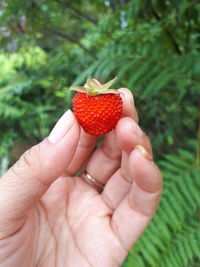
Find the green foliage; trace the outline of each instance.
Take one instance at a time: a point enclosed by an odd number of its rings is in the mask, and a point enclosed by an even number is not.
[[[13,145],[13,141],[19,139],[29,143],[33,144],[39,141],[47,135],[48,135],[49,129],[63,111],[69,100],[67,100],[69,93],[65,87],[62,87],[62,81],[64,84],[64,78],[58,83],[55,77],[56,73],[51,73],[52,69],[48,69],[48,75],[46,78],[45,73],[51,60],[47,54],[44,51],[37,47],[27,49],[23,49],[18,52],[8,55],[1,55],[1,62],[0,71],[2,75],[0,77],[0,110],[1,126],[4,130],[0,132],[0,137],[3,142],[0,147],[0,156],[3,156],[8,153],[8,149]]]
[[[1,36],[1,46],[8,51],[15,52],[17,58],[11,67],[10,77],[5,78],[2,71],[0,84],[4,93],[8,84],[11,91],[18,95],[8,108],[8,101],[5,101],[5,93],[1,101],[0,114],[3,112],[8,128],[13,127],[5,116],[18,116],[17,120],[22,128],[22,132],[26,132],[32,144],[44,137],[52,125],[65,108],[70,106],[70,99],[66,89],[72,84],[83,84],[89,76],[95,77],[104,82],[117,75],[119,78],[116,87],[122,86],[130,88],[133,92],[140,117],[146,119],[141,121],[142,128],[150,134],[155,150],[155,157],[159,158],[164,153],[168,153],[176,147],[181,147],[186,144],[188,138],[196,138],[198,113],[198,100],[200,92],[199,86],[200,82],[199,54],[200,42],[199,34],[200,20],[200,3],[195,4],[189,0],[179,1],[175,0],[165,1],[105,1],[105,5],[100,1],[95,1],[95,4],[88,0],[71,4],[71,1],[26,1],[22,0],[17,4],[10,0],[3,4],[0,10]],[[31,119],[22,125],[22,121],[31,110]],[[55,121],[50,113],[56,111]],[[7,56],[8,63],[12,57]],[[43,127],[38,127],[41,121]],[[3,50],[1,56],[5,56]],[[14,134],[10,141],[14,140]],[[14,129],[13,133],[19,132]]]
[[[123,266],[126,267],[139,267],[143,266],[164,267],[178,267],[191,266],[195,262],[200,264],[200,216],[199,212],[200,204],[200,179],[200,170],[195,167],[195,159],[193,151],[183,150],[179,150],[176,155],[166,155],[163,160],[159,162],[164,178],[164,186],[163,195],[156,215],[143,235],[131,252]]]
[[[149,135],[153,143],[155,158],[159,164],[164,176],[164,184],[163,197],[157,214],[145,233],[131,252],[124,266],[180,267],[200,265],[199,249],[200,245],[199,188],[200,146],[200,63],[200,5],[199,1],[181,0],[113,0],[97,1],[85,0],[81,1],[59,0],[42,1],[36,0],[23,0],[17,1],[9,0],[0,2],[0,142],[0,173],[18,157],[12,153],[22,144],[28,146],[35,144],[45,137],[64,110],[71,107],[71,94],[68,89],[72,84],[83,85],[90,75],[104,82],[118,76],[116,87],[129,87],[133,93],[140,118],[140,124]]]
[[[102,22],[100,30],[105,29],[110,30],[111,38],[107,41],[106,46],[101,52],[99,59],[77,78],[76,83],[80,83],[84,81],[88,75],[105,79],[113,76],[118,75],[119,79],[119,85],[130,88],[133,91],[140,116],[146,120],[141,122],[142,126],[145,128],[153,139],[154,145],[161,153],[168,152],[175,147],[180,146],[187,141],[188,136],[192,136],[196,129],[195,121],[197,120],[198,99],[200,92],[200,64],[199,43],[195,29],[200,24],[200,20],[187,23],[192,23],[194,27],[194,33],[185,31],[182,35],[178,34],[179,30],[184,30],[178,27],[178,24],[184,24],[183,13],[190,10],[191,4],[185,1],[179,3],[179,8],[177,11],[171,3],[168,8],[168,13],[159,7],[159,3],[153,7],[152,5],[147,9],[138,2],[132,1],[114,14],[116,21],[121,11],[126,12],[127,25],[124,29],[112,24],[113,15]],[[141,11],[145,18],[141,19]],[[200,6],[195,7],[198,11]]]

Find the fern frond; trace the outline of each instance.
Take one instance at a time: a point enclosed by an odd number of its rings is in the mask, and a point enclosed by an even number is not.
[[[200,171],[190,163],[195,161],[194,153],[180,149],[176,155],[167,155],[160,165],[164,166],[162,170],[165,181],[165,175],[167,172],[167,180],[164,186],[164,192],[157,212],[149,226],[136,245],[136,251],[131,252],[124,265],[128,267],[138,267],[142,266],[161,267],[187,267],[189,263],[196,259],[200,259],[200,223],[197,215],[200,208]]]

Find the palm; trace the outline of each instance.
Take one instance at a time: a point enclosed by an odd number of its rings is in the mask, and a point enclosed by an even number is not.
[[[112,210],[106,204],[100,195],[93,188],[78,177],[62,177],[56,181],[40,202],[30,213],[23,227],[17,236],[17,240],[21,243],[23,237],[25,237],[24,243],[24,255],[19,254],[18,261],[20,267],[26,260],[29,264],[31,259],[32,266],[54,266],[55,261],[60,266],[111,266],[120,265],[120,263],[125,256],[126,252],[112,228],[111,223]],[[31,250],[27,256],[27,244]],[[22,247],[18,243],[21,252]],[[17,246],[16,239],[14,244]],[[33,235],[33,229],[36,229]],[[27,235],[29,238],[27,241]]]
[[[14,266],[19,267],[32,267],[39,266],[43,267],[68,266],[104,266],[109,267],[118,266],[122,263],[131,247],[137,240],[148,224],[154,214],[161,194],[162,182],[159,170],[153,162],[149,160],[147,155],[151,155],[151,145],[146,135],[142,132],[137,123],[137,114],[133,106],[133,100],[128,90],[122,88],[124,96],[123,116],[129,118],[123,118],[118,122],[116,130],[106,135],[101,145],[94,151],[97,139],[80,131],[80,127],[75,119],[70,129],[65,113],[56,125],[49,138],[25,154],[0,180],[0,201],[5,204],[0,206],[0,267]],[[74,176],[85,162],[85,171],[97,181],[105,185],[101,194],[83,179],[84,175]],[[62,130],[69,130],[63,135]],[[136,148],[139,143],[142,147]],[[145,154],[144,146],[147,150]],[[59,141],[55,141],[59,137]]]

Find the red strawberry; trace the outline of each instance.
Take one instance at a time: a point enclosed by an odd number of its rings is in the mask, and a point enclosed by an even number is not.
[[[99,136],[109,132],[114,129],[116,125],[122,114],[122,99],[119,92],[113,89],[109,89],[116,79],[116,78],[105,84],[101,84],[97,81],[92,79],[88,79],[86,84],[84,87],[80,86],[73,86],[69,89],[78,91],[78,93],[74,96],[73,101],[73,109],[76,117],[83,129],[88,133],[94,136]]]

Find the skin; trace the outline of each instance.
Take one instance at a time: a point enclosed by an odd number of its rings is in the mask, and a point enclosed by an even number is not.
[[[152,151],[150,141],[138,125],[138,118],[132,95],[128,89],[122,88],[124,111],[123,116],[118,123],[115,130],[107,134],[99,147],[95,149],[97,138],[84,133],[81,129],[71,111],[67,111],[58,122],[49,136],[39,144],[30,149],[20,158],[18,162],[7,171],[0,180],[0,267],[24,267],[40,266],[44,267],[81,266],[104,266],[109,267],[120,266],[131,248],[147,226],[155,212],[161,195],[162,187],[162,179],[159,170],[150,158],[152,157]],[[77,171],[81,169],[84,162],[87,173],[105,185],[104,190],[100,193],[83,179],[83,174],[76,176]],[[137,148],[136,145],[142,145],[147,151]]]

